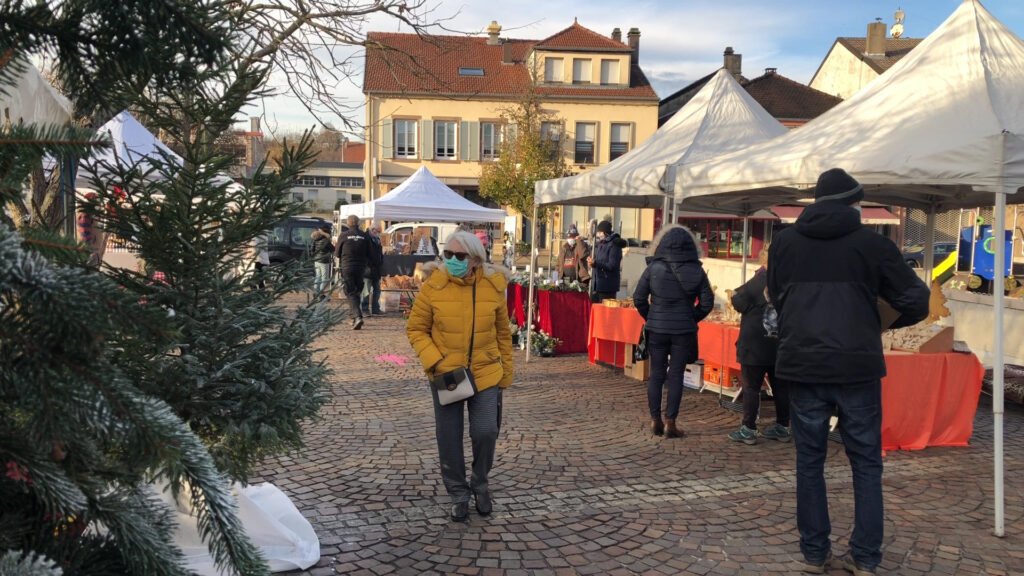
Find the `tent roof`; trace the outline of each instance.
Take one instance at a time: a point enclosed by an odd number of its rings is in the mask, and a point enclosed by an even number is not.
[[[392,221],[488,222],[502,222],[506,215],[505,210],[485,208],[461,196],[435,177],[425,166],[421,166],[417,171],[397,187],[378,199],[366,203],[342,206],[340,210],[341,217],[352,214],[365,218]]]
[[[36,67],[30,63],[25,63],[26,69],[13,86],[4,86],[0,95],[0,112],[5,110],[9,113],[11,121],[15,123],[21,120],[28,124],[65,124],[71,121],[73,107],[69,100],[57,92],[45,79]]]
[[[965,0],[951,16],[905,58],[854,96],[818,118],[780,138],[735,153],[678,168],[676,194],[687,209],[711,209],[747,212],[784,201],[783,196],[799,193],[807,197],[821,172],[834,167],[844,168],[865,185],[866,198],[880,203],[939,210],[992,204],[991,190],[1014,191],[1009,202],[1024,202],[1020,189],[1024,184],[1024,54],[1024,43],[975,0]]]
[[[641,207],[660,206],[665,197],[663,178],[668,165],[699,160],[740,149],[785,133],[786,129],[767,112],[739,85],[728,71],[721,69],[688,103],[650,137],[633,150],[605,165],[576,176],[537,182],[535,189],[537,205],[562,204]]]
[[[181,163],[183,159],[164,144],[127,111],[122,111],[98,129],[97,133],[108,137],[113,145],[109,148],[97,152],[90,156],[89,164],[104,163],[115,164],[118,159],[123,163],[129,165],[139,164],[140,169],[148,169],[148,163],[146,159],[150,157],[161,158],[161,154],[169,156]]]

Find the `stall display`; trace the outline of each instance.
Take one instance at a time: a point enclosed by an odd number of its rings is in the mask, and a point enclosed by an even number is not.
[[[556,354],[582,353],[587,351],[587,339],[591,302],[588,294],[583,292],[557,291],[543,290],[537,292],[537,323],[540,329],[557,338],[559,342],[555,349]]]
[[[953,351],[954,329],[950,326],[940,326],[936,324],[921,324],[913,326],[887,331],[882,334],[883,350],[891,350],[920,353],[941,353]]]
[[[592,305],[588,330],[588,358],[590,363],[604,363],[622,368],[630,357],[628,347],[637,343],[644,325],[644,320],[635,308],[611,307],[603,303]]]
[[[381,290],[419,290],[421,283],[419,279],[412,275],[393,275],[391,276],[385,276],[381,278]]]

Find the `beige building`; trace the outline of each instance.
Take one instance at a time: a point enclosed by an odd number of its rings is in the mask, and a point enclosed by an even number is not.
[[[892,26],[892,36],[887,35],[887,26],[884,22],[878,21],[868,24],[866,37],[838,37],[810,82],[810,87],[846,100],[894,65],[920,43],[923,39],[903,37],[903,11],[896,11],[896,23]]]
[[[290,191],[293,201],[307,204],[312,211],[333,211],[338,203],[355,204],[367,200],[365,189],[364,166],[362,162],[347,162],[317,161],[304,171]]]
[[[619,28],[606,37],[576,23],[544,40],[502,39],[500,26],[492,22],[486,37],[440,36],[373,32],[369,36],[364,83],[367,135],[366,182],[369,198],[375,198],[398,185],[423,164],[441,180],[466,197],[483,204],[477,192],[482,166],[498,157],[505,128],[501,119],[503,110],[513,107],[533,85],[544,106],[558,121],[543,125],[544,136],[559,141],[569,173],[578,173],[606,163],[628,151],[657,130],[658,98],[639,66],[639,30],[631,29],[624,44]],[[649,239],[653,232],[653,210],[568,207],[556,217],[555,228],[560,234],[573,221],[584,227],[590,218],[611,215],[625,238]],[[523,239],[525,227],[513,232]]]

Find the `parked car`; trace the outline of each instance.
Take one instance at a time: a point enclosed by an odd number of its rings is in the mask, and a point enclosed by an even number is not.
[[[917,245],[906,248],[902,255],[907,264],[914,268],[918,268],[923,267],[925,254],[923,245]],[[934,243],[933,262],[936,266],[942,262],[953,252],[957,251],[958,247],[957,242],[938,242]]]
[[[321,218],[311,217],[296,217],[289,218],[273,227],[268,238],[268,251],[271,264],[277,264],[286,262],[306,256],[309,250],[313,231],[325,225],[330,225],[329,221]]]

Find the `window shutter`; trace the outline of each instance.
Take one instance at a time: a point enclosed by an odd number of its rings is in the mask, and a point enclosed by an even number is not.
[[[386,159],[392,159],[394,155],[393,140],[393,127],[391,119],[384,119],[382,122],[381,134],[382,152],[382,157]]]
[[[510,123],[505,126],[505,132],[507,140],[512,143],[517,139],[518,133],[518,125],[514,123]]]
[[[425,160],[433,159],[434,155],[434,124],[432,120],[425,120],[427,119],[421,121],[420,139],[421,149],[421,158]]]
[[[458,137],[460,146],[460,151],[459,160],[470,160],[472,155],[470,137],[471,123],[467,121],[462,121]]]
[[[469,140],[469,152],[468,159],[471,161],[480,161],[480,155],[481,144],[480,139],[480,122],[463,122],[464,130],[463,140]],[[468,134],[467,138],[465,127],[467,123],[469,125]]]

